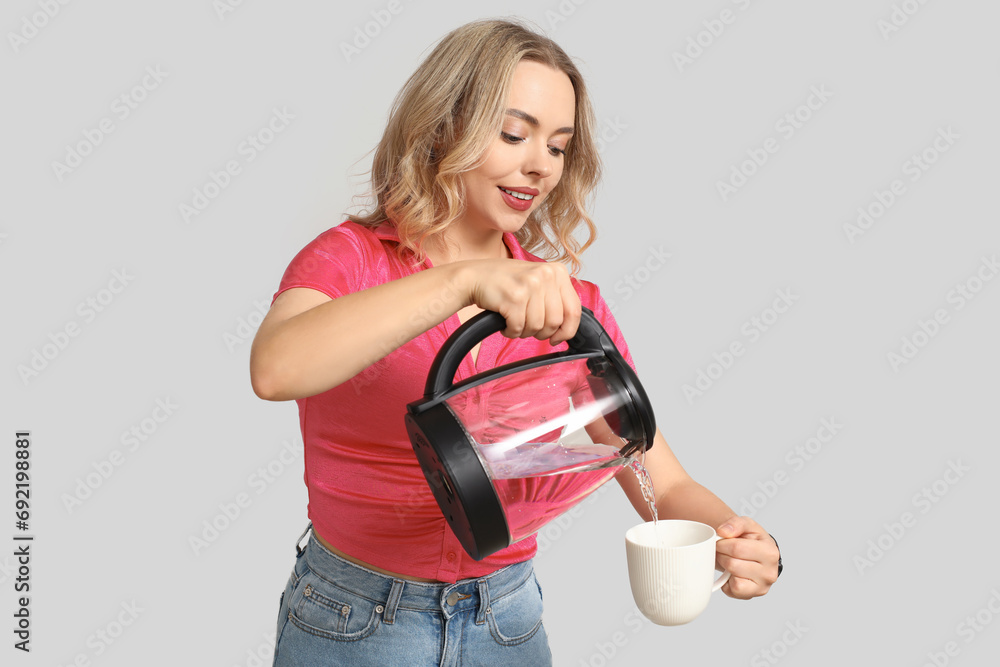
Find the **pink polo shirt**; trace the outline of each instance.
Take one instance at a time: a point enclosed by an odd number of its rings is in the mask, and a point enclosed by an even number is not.
[[[461,323],[455,314],[448,319],[407,343],[347,381],[323,393],[297,401],[303,440],[309,517],[318,533],[343,552],[377,567],[407,575],[450,582],[488,574],[504,566],[529,559],[537,552],[534,534],[478,562],[463,550],[444,518],[420,469],[404,426],[405,405],[422,398],[429,368],[438,350]],[[308,287],[335,298],[409,275],[430,266],[429,262],[413,267],[397,258],[395,247],[399,242],[394,227],[385,223],[374,231],[349,221],[321,233],[295,256],[285,271],[275,296],[292,287]],[[534,338],[511,340],[498,334],[483,340],[475,365],[467,355],[456,375],[456,381],[509,362],[565,349]],[[594,312],[630,365],[634,367],[627,345],[596,285],[589,282],[573,280],[582,303]],[[503,239],[516,260],[545,261],[523,250],[513,234],[505,233]]]

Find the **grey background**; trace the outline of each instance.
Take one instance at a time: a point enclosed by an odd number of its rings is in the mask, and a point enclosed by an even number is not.
[[[434,42],[454,27],[479,17],[517,15],[536,23],[578,59],[594,95],[607,171],[592,211],[602,235],[585,256],[584,273],[612,301],[667,439],[691,474],[738,510],[745,504],[781,544],[787,570],[769,595],[745,603],[718,596],[688,627],[662,628],[639,620],[628,588],[622,534],[638,520],[615,484],[603,489],[564,522],[543,529],[537,566],[545,594],[545,619],[557,665],[863,665],[987,664],[998,651],[1000,576],[995,572],[996,436],[1000,280],[987,281],[960,310],[953,291],[1000,251],[996,214],[1000,53],[995,32],[1000,6],[986,2],[850,1],[826,4],[773,0],[662,3],[578,1],[471,3],[400,0],[399,11],[349,63],[341,49],[390,3],[246,2],[223,14],[211,2],[141,3],[102,1],[69,4],[47,19],[37,1],[17,0],[4,6],[0,268],[4,316],[2,373],[3,541],[13,545],[13,432],[33,431],[32,654],[12,649],[13,547],[0,549],[0,610],[4,664],[197,665],[248,666],[268,661],[277,606],[307,514],[295,404],[266,404],[251,393],[247,368],[252,331],[294,252],[352,208],[394,95]],[[231,159],[243,170],[188,223],[178,210]],[[844,228],[898,178],[906,191],[852,244]],[[780,148],[724,202],[716,186],[771,137]],[[115,129],[61,181],[52,166],[106,117]],[[736,340],[746,350],[693,402],[682,391]],[[239,144],[266,125],[276,107],[295,117],[251,163]],[[941,308],[948,319],[909,362],[894,369],[889,359]],[[958,139],[914,182],[904,166],[949,127]],[[741,328],[771,305],[780,289],[797,299],[755,342]],[[196,553],[189,541],[241,497],[250,500],[214,541]],[[124,119],[114,101],[141,83],[148,66],[167,74]],[[81,503],[67,508],[66,499],[117,451],[121,464]],[[80,329],[36,376],[19,371],[74,322]],[[844,425],[809,461],[794,458],[827,418]],[[797,110],[808,119],[788,138],[775,124]],[[681,68],[674,59],[700,35],[704,52]],[[814,86],[832,94],[818,109],[802,110]],[[118,617],[133,622],[109,644],[96,633],[115,630]],[[121,438],[131,428],[147,431],[133,452]],[[29,40],[11,42],[33,20],[43,25]],[[157,399],[178,406],[160,424]],[[653,249],[671,254],[666,264],[649,263]],[[106,301],[89,315],[87,298]]]

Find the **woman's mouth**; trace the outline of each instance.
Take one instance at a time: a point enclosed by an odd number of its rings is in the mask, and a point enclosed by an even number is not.
[[[530,208],[536,195],[516,191],[507,189],[501,186],[498,186],[502,194],[504,201],[512,208],[519,211],[524,211]]]

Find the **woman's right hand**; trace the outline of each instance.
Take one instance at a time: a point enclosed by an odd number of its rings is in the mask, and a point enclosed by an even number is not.
[[[509,259],[461,261],[467,276],[470,303],[483,309],[497,312],[503,315],[508,325],[502,334],[510,338],[523,338],[534,337],[542,340],[549,339],[553,346],[572,338],[575,334],[581,318],[581,303],[565,265],[554,262],[539,262]]]

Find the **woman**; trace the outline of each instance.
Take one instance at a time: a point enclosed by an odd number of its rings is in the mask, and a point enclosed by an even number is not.
[[[573,279],[564,262],[540,260],[534,250],[579,267],[578,258],[595,234],[583,203],[600,178],[593,115],[584,82],[570,58],[550,40],[508,21],[481,21],[461,27],[443,39],[400,91],[373,161],[372,180],[376,209],[322,233],[292,259],[250,353],[252,385],[261,399],[298,401],[303,438],[312,535],[299,555],[280,604],[275,664],[544,665],[552,662],[541,618],[541,594],[531,568],[534,536],[476,562],[465,553],[446,524],[417,463],[402,423],[406,403],[420,398],[433,355],[459,324],[486,308],[503,314],[508,329],[478,345],[458,370],[457,379],[503,363],[548,352],[573,337],[584,305],[593,311],[632,365],[625,341],[594,284]],[[686,474],[659,432],[644,462],[652,477],[660,517],[688,518],[719,527],[717,564],[733,574],[724,592],[739,599],[763,595],[776,578],[779,558],[775,542],[752,520],[740,517]],[[651,518],[635,477],[629,471],[616,477],[641,516]],[[583,245],[572,234],[581,221],[590,231]]]

